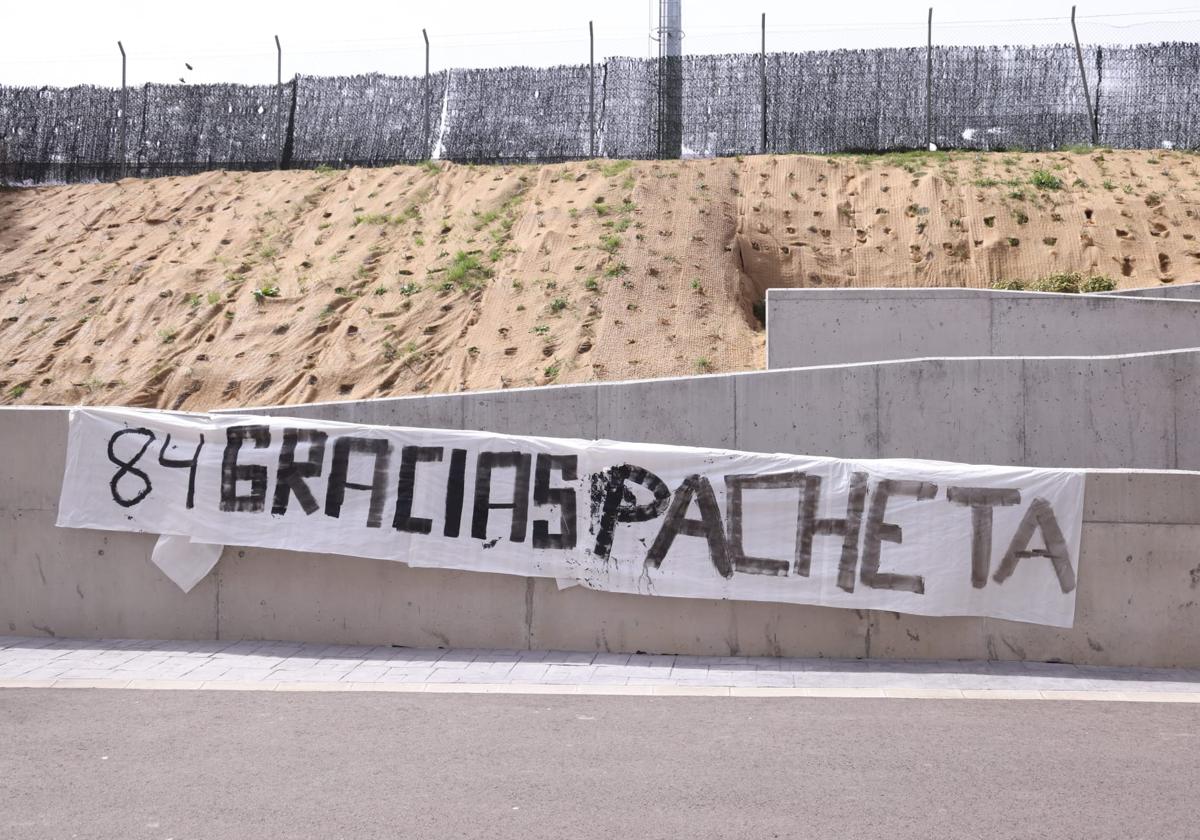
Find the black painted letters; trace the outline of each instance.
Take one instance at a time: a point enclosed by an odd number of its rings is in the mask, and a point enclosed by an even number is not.
[[[267,467],[260,465],[242,465],[238,463],[238,456],[244,441],[251,440],[255,449],[268,448],[271,439],[270,428],[265,425],[230,426],[226,431],[227,442],[222,461],[220,510],[227,512],[260,512],[264,509],[267,484]],[[238,483],[242,481],[249,481],[251,486],[249,495],[238,495]]]

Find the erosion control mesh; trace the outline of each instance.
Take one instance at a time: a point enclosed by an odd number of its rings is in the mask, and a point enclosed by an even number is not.
[[[590,69],[586,66],[443,71],[426,78],[371,75],[332,78],[301,76],[282,86],[206,85],[147,85],[122,91],[88,86],[69,88],[0,87],[0,175],[14,181],[79,180],[189,172],[217,168],[376,165],[436,158],[475,162],[552,161],[598,155],[641,158],[799,152],[878,151],[921,148],[1048,149],[1092,142],[1093,126],[1074,45],[1031,47],[934,47],[931,57],[921,48],[788,53],[694,56],[662,60],[612,58]],[[1200,148],[1200,44],[1173,43],[1082,50],[1098,143],[1125,148]]]

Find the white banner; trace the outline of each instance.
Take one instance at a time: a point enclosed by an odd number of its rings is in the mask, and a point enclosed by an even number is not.
[[[652,595],[782,602],[924,614],[985,616],[1069,627],[1073,620],[1083,503],[1083,475],[1079,471],[966,465],[920,460],[849,460],[670,446],[349,424],[267,416],[193,415],[140,410],[79,408],[72,411],[68,455],[57,525],[164,534],[154,558],[185,589],[205,574],[226,544],[381,558],[421,566],[548,577],[601,590]]]

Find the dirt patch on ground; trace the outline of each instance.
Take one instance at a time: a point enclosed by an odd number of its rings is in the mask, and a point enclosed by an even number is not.
[[[767,286],[984,286],[1001,279],[1032,279],[1060,271],[1108,274],[1126,288],[1193,279],[1199,261],[1197,156],[1176,152],[1086,151],[1045,154],[910,154],[869,157],[780,156],[671,162],[602,161],[538,166],[477,167],[447,164],[338,172],[207,173],[198,176],[2,192],[0,200],[0,399],[4,403],[107,403],[189,410],[752,369],[762,365],[761,298]]]

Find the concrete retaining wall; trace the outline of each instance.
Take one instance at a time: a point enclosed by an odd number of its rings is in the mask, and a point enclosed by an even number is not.
[[[1193,283],[1162,285],[1154,287],[1116,291],[1103,294],[1116,296],[1131,297],[1145,297],[1192,300],[1200,300],[1200,282]]]
[[[0,463],[0,632],[33,635],[191,639],[234,638],[299,640],[334,643],[669,652],[677,653],[895,658],[976,658],[1056,660],[1095,664],[1199,667],[1200,659],[1200,473],[1089,473],[1075,627],[1067,631],[993,619],[916,617],[891,613],[758,603],[646,597],[557,588],[554,580],[413,568],[387,561],[228,547],[215,572],[185,596],[149,562],[154,536],[56,528],[54,524],[65,455],[67,410],[0,408],[0,440],[6,441],[6,459]],[[498,398],[472,408],[474,418],[514,422],[516,404]],[[675,384],[679,399],[687,399],[686,386]]]
[[[769,289],[767,295],[767,365],[769,369],[939,356],[1071,356],[1106,355],[1200,347],[1200,300],[1189,300],[942,288],[938,289]]]
[[[253,409],[258,412],[354,422],[636,441],[842,457],[913,457],[1003,465],[1200,470],[1200,350],[1109,357],[925,359],[630,382],[588,384]]]

